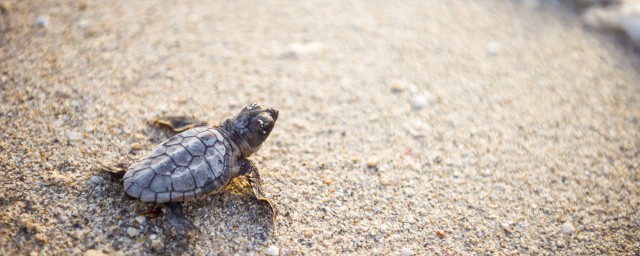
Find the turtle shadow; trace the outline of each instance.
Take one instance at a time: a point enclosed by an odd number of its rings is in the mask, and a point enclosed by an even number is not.
[[[192,252],[197,246],[218,248],[222,251],[228,251],[224,247],[233,251],[245,249],[247,253],[253,248],[267,244],[275,233],[276,223],[272,222],[270,209],[252,196],[250,189],[239,179],[235,179],[219,193],[193,202],[184,203],[185,212],[198,228],[198,232],[190,237],[172,237],[168,235],[165,240],[173,239],[165,245],[164,251],[156,251],[161,254],[172,255],[181,254],[185,252]]]
[[[115,175],[107,174],[105,192],[113,201],[111,207],[116,209],[120,218],[133,219],[140,216],[145,216],[145,222],[140,225],[131,221],[120,229],[118,237],[142,242],[143,251],[152,252],[159,255],[177,255],[192,252],[199,247],[222,247],[226,245],[234,250],[255,248],[265,244],[271,239],[278,224],[273,222],[270,207],[255,198],[246,179],[241,177],[234,179],[220,192],[194,201],[184,203],[184,211],[188,218],[198,227],[198,231],[189,236],[174,236],[164,229],[164,217],[161,204],[145,203],[135,200],[127,200],[121,196],[125,193],[121,181]],[[133,237],[128,236],[126,226],[139,226],[140,235]],[[161,241],[161,246],[154,245],[152,236]],[[123,245],[117,249],[123,249],[127,246]]]

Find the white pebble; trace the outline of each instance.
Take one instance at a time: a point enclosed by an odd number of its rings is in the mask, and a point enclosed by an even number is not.
[[[139,216],[135,218],[136,221],[141,224],[145,222],[146,218],[143,216]]]
[[[90,26],[91,25],[91,21],[88,19],[83,19],[78,22],[79,27],[82,28],[86,28]]]
[[[412,100],[412,104],[411,105],[414,110],[419,110],[423,108],[426,104],[427,103],[427,99],[423,96],[421,95],[417,95],[419,96],[415,96]]]
[[[489,154],[486,159],[490,164],[496,164],[497,162],[497,160],[494,155],[490,154]]]
[[[140,234],[140,231],[137,229],[133,227],[128,227],[127,230],[127,234],[132,237],[137,236]]]
[[[414,223],[416,222],[414,216],[411,214],[407,214],[405,218],[405,222],[410,223]]]
[[[401,249],[401,255],[404,256],[409,256],[413,255],[413,253],[411,249],[409,248],[405,247]]]
[[[67,135],[68,139],[71,140],[77,140],[82,136],[79,133],[75,132],[69,132]]]
[[[37,25],[41,27],[48,27],[49,21],[49,17],[47,16],[42,15],[42,16],[37,17],[36,22]]]
[[[501,46],[499,42],[492,42],[487,45],[487,52],[489,55],[494,56],[498,53],[501,47]]]
[[[273,245],[271,246],[269,246],[266,251],[267,255],[274,256],[279,255],[279,248],[277,246]]]
[[[90,182],[96,185],[99,185],[103,183],[104,182],[104,178],[100,176],[93,176],[90,178]]]
[[[561,227],[562,232],[566,234],[569,234],[574,232],[575,231],[575,227],[570,223],[569,222],[565,222]]]
[[[316,53],[321,51],[325,48],[323,44],[319,42],[310,42],[308,43],[293,43],[289,45],[289,50],[295,54],[301,55],[305,54],[309,54]]]
[[[411,105],[413,110],[419,110],[426,106],[427,104],[431,105],[433,103],[434,99],[433,95],[430,93],[426,91],[422,91],[422,92],[417,93],[415,97],[412,99],[412,103]]]

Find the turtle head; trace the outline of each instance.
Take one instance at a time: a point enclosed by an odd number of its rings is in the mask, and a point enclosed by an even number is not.
[[[269,135],[273,128],[278,117],[278,110],[265,107],[257,103],[252,103],[247,106],[232,120],[234,133],[245,143],[240,142],[238,146],[240,146],[243,153],[243,157],[247,157],[257,151]]]

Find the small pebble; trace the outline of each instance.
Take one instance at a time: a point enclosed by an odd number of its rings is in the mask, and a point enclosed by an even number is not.
[[[497,162],[497,160],[495,156],[491,154],[489,154],[486,159],[488,163],[492,164],[496,164]]]
[[[0,14],[4,14],[8,13],[11,5],[8,1],[7,1],[0,3]]]
[[[133,150],[137,151],[142,149],[142,146],[138,143],[135,143],[131,144],[131,150]]]
[[[141,224],[145,222],[146,218],[143,216],[139,216],[135,218],[136,221]]]
[[[104,178],[100,176],[93,176],[90,178],[90,182],[96,185],[99,185],[103,183],[104,182]]]
[[[39,233],[34,236],[36,240],[42,243],[47,243],[48,241],[48,237],[43,233]]]
[[[400,93],[406,90],[406,88],[405,84],[401,83],[402,82],[394,81],[396,82],[392,82],[390,88],[391,86],[391,91],[395,93]]]
[[[156,240],[152,240],[151,245],[151,247],[157,250],[158,250],[164,247],[164,243],[159,239],[154,239]]]
[[[428,104],[432,104],[434,100],[432,95],[428,92],[422,92],[422,93],[415,96],[412,100],[412,101],[411,105],[413,110],[419,110],[426,106]]]
[[[492,42],[487,45],[487,53],[492,56],[496,56],[499,51],[501,47],[500,43],[496,42]]]
[[[67,135],[68,139],[73,141],[74,140],[78,140],[80,138],[80,134],[76,132],[69,132]]]
[[[410,223],[414,223],[416,222],[414,216],[411,214],[407,214],[405,218],[405,222]]]
[[[566,234],[569,234],[574,232],[575,231],[575,227],[570,223],[569,222],[565,222],[561,227],[562,232]]]
[[[48,27],[49,21],[49,17],[44,15],[40,15],[42,16],[37,17],[36,22],[37,25],[41,27]]]
[[[420,137],[427,136],[430,129],[429,125],[419,120],[415,120],[412,122],[410,122],[405,125],[406,130],[408,131],[410,135],[416,137]]]
[[[133,227],[128,227],[127,230],[127,234],[132,237],[137,236],[140,234],[140,231],[137,229]]]
[[[323,44],[319,42],[311,42],[307,43],[293,43],[289,45],[289,50],[297,55],[316,53],[321,51],[325,48]]]
[[[274,256],[280,255],[279,254],[279,248],[277,246],[273,245],[271,246],[269,246],[266,251],[267,255]]]
[[[311,238],[313,235],[313,231],[311,230],[305,230],[303,234],[305,238],[306,237],[307,238]]]
[[[88,250],[83,254],[86,256],[100,256],[107,255],[105,254],[100,250],[90,249],[92,250]]]
[[[81,28],[88,28],[91,24],[91,20],[87,19],[83,19],[78,22],[78,26]]]
[[[405,247],[401,249],[401,255],[404,256],[409,256],[413,255],[413,253],[411,249],[409,248]]]
[[[367,167],[370,168],[377,168],[379,164],[379,159],[375,158],[371,158],[367,159]]]
[[[413,97],[411,105],[413,110],[419,110],[423,108],[426,104],[427,103],[427,99],[423,96],[421,95],[420,95]]]

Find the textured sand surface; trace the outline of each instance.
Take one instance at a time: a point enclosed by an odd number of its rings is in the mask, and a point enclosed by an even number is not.
[[[535,1],[351,1],[304,2],[282,1],[14,1],[0,2],[0,246],[0,254],[195,254],[199,255],[262,254],[458,255],[475,254],[640,254],[640,57],[623,41],[584,28],[577,12],[567,6],[535,5]],[[237,113],[246,103],[254,101],[280,109],[280,117],[274,131],[254,159],[262,171],[265,193],[272,198],[280,214],[272,226],[268,209],[253,199],[245,181],[240,180],[220,194],[186,205],[186,212],[202,232],[191,240],[168,237],[153,204],[120,201],[122,186],[99,171],[98,165],[126,166],[147,153],[168,134],[148,123],[152,118],[167,114],[190,115],[216,123]]]

